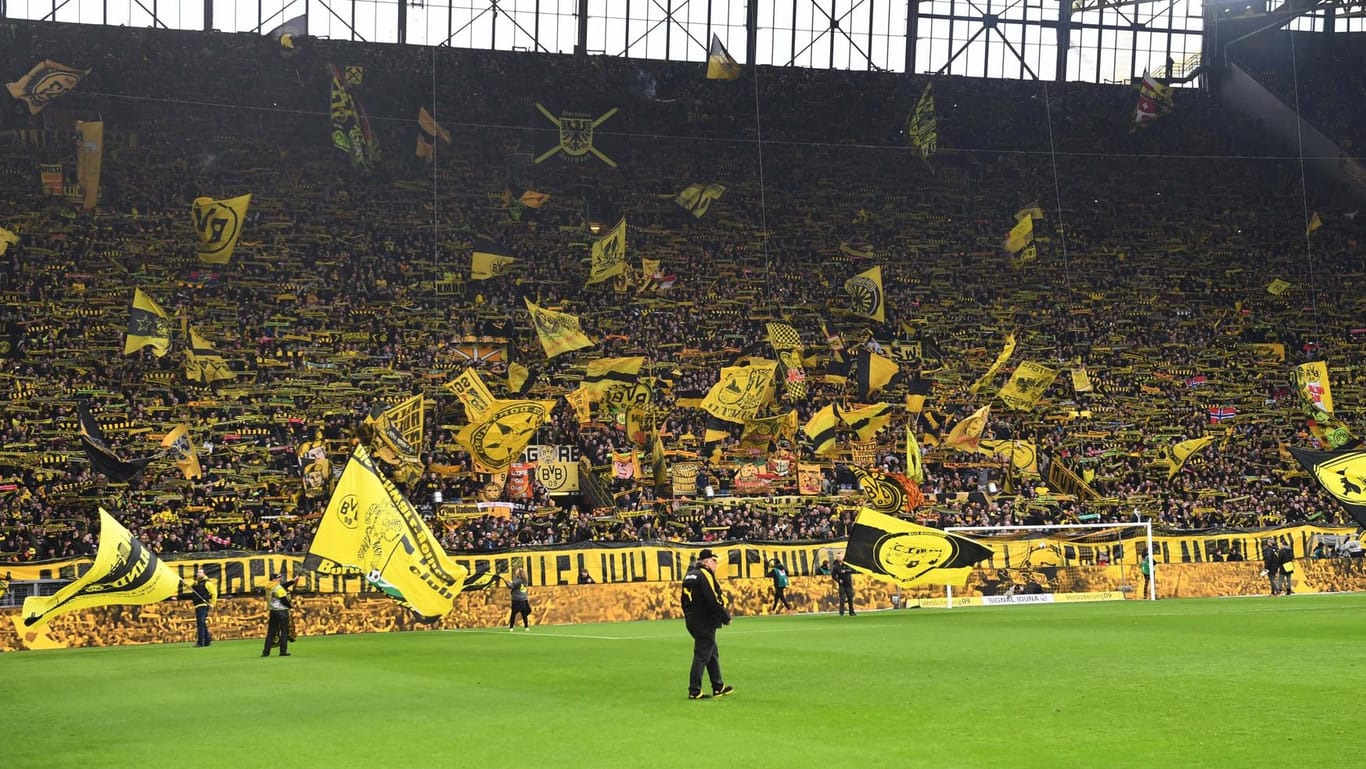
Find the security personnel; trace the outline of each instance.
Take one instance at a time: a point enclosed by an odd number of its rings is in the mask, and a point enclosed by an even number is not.
[[[839,614],[844,615],[846,607],[850,616],[857,616],[854,607],[853,569],[841,558],[837,557],[831,571],[831,576],[837,587],[839,608]]]
[[[196,647],[206,647],[210,645],[211,639],[207,622],[207,617],[210,609],[215,606],[218,597],[216,583],[209,580],[203,568],[196,570],[196,577],[191,586],[191,595],[194,605],[196,621]]]
[[[290,638],[290,619],[291,601],[289,590],[297,582],[297,578],[287,580],[282,572],[274,576],[274,581],[267,591],[267,600],[269,612],[268,628],[262,656],[269,657],[272,646],[278,643],[280,650],[279,657],[289,656],[288,645]]]
[[[687,630],[695,641],[689,680],[688,698],[694,700],[708,698],[701,688],[702,670],[706,669],[712,688],[711,696],[720,697],[732,693],[734,688],[724,683],[715,636],[717,629],[730,623],[731,617],[724,594],[720,592],[714,575],[717,560],[713,550],[703,549],[682,579],[681,604]]]

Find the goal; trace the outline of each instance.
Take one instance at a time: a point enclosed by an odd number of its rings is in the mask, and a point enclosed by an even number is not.
[[[1145,579],[1143,562],[1155,552],[1151,521],[1119,523],[1083,523],[1046,525],[945,527],[945,531],[973,538],[992,548],[994,557],[974,572],[980,598],[960,596],[959,603],[1003,604],[1099,600],[1136,594],[1145,599],[1156,600],[1156,568],[1149,569],[1152,579]],[[954,608],[953,586],[946,586],[945,607]]]

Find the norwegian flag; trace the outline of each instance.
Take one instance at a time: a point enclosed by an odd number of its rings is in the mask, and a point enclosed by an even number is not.
[[[1231,419],[1237,414],[1236,408],[1231,406],[1210,406],[1208,409],[1208,420],[1211,425]]]

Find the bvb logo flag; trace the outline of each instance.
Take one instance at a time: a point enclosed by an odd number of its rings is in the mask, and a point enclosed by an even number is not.
[[[850,533],[844,560],[852,567],[878,580],[908,586],[924,584],[963,585],[974,564],[993,556],[990,549],[969,538],[908,522],[865,507],[861,509]]]
[[[855,314],[885,323],[885,300],[880,265],[847,280],[843,287],[851,298],[850,311]]]
[[[48,104],[67,92],[76,88],[82,78],[90,73],[90,69],[79,69],[51,60],[45,60],[33,66],[29,72],[18,81],[6,84],[10,95],[27,103],[30,114],[35,115],[42,111]]]
[[[1018,366],[1007,383],[998,393],[998,397],[1010,408],[1020,411],[1030,411],[1059,374],[1059,370],[1054,369],[1032,361],[1025,361]]]
[[[618,164],[594,145],[594,130],[616,114],[618,109],[612,108],[595,119],[579,113],[563,113],[557,118],[545,107],[537,102],[537,110],[559,130],[559,143],[536,157],[533,161],[538,164],[561,152],[570,161],[581,162],[591,154],[609,166],[615,168]]]
[[[591,346],[595,343],[581,331],[578,317],[570,314],[543,309],[528,299],[523,299],[531,315],[532,323],[548,359],[564,353]]]
[[[891,474],[878,470],[868,471],[854,466],[853,473],[861,489],[866,496],[865,507],[887,515],[910,511],[924,503],[924,496],[916,484],[900,474]]]
[[[416,509],[379,470],[363,446],[358,445],[341,475],[304,558],[303,569],[330,575],[360,575],[423,617],[439,617],[450,613],[455,596],[462,590],[469,571],[450,560]]]
[[[100,538],[94,563],[86,573],[51,596],[31,596],[25,599],[21,614],[14,618],[16,629],[22,637],[28,631],[41,627],[57,616],[75,610],[110,605],[140,605],[158,602],[176,595],[182,582],[174,571],[136,539],[105,510],[100,508]]]
[[[587,284],[591,285],[621,274],[626,268],[626,220],[624,216],[607,234],[592,244],[591,253],[592,257],[591,270]]]
[[[921,151],[922,157],[927,158],[935,153],[937,149],[937,121],[935,109],[934,97],[931,84],[927,84],[915,108],[908,121],[906,131],[907,138],[911,145]]]
[[[689,185],[675,197],[675,202],[684,209],[689,212],[696,218],[700,218],[706,214],[712,201],[721,199],[727,188],[719,184],[706,184],[695,183]]]
[[[146,346],[151,346],[155,355],[162,358],[169,350],[170,346],[171,323],[166,312],[139,288],[135,288],[135,294],[131,305],[124,351],[125,355],[135,352]]]
[[[509,249],[485,238],[477,238],[473,246],[471,264],[471,280],[485,280],[511,274],[516,271],[518,260],[509,254]]]
[[[1320,452],[1294,447],[1288,448],[1296,459],[1339,504],[1359,526],[1366,526],[1366,450],[1359,449],[1331,452]]]
[[[1302,402],[1315,411],[1330,415],[1334,414],[1334,406],[1328,369],[1326,361],[1319,360],[1297,366],[1294,373],[1294,380]]]
[[[196,251],[201,262],[216,264],[225,264],[229,262],[245,222],[251,193],[228,199],[218,200],[202,196],[195,199],[193,206],[193,221],[198,241]]]

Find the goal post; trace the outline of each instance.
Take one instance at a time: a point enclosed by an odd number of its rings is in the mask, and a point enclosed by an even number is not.
[[[944,532],[963,535],[976,539],[992,549],[994,554],[1001,555],[1000,538],[993,542],[992,534],[1002,538],[1008,536],[1010,543],[1026,542],[1022,563],[1001,564],[1001,568],[1030,568],[1036,542],[1043,541],[1037,548],[1052,551],[1054,545],[1061,544],[1062,553],[1053,553],[1052,557],[1060,559],[1062,567],[1100,567],[1102,557],[1107,565],[1120,568],[1120,590],[1133,590],[1132,581],[1146,587],[1144,599],[1156,600],[1156,564],[1151,521],[1117,523],[1092,523],[998,526],[947,526]],[[946,589],[946,608],[954,608],[953,588],[950,584]],[[1144,561],[1149,559],[1149,579],[1144,579]],[[1083,550],[1090,554],[1090,558],[1081,558],[1076,554]],[[1132,542],[1138,543],[1135,547],[1125,546]]]

